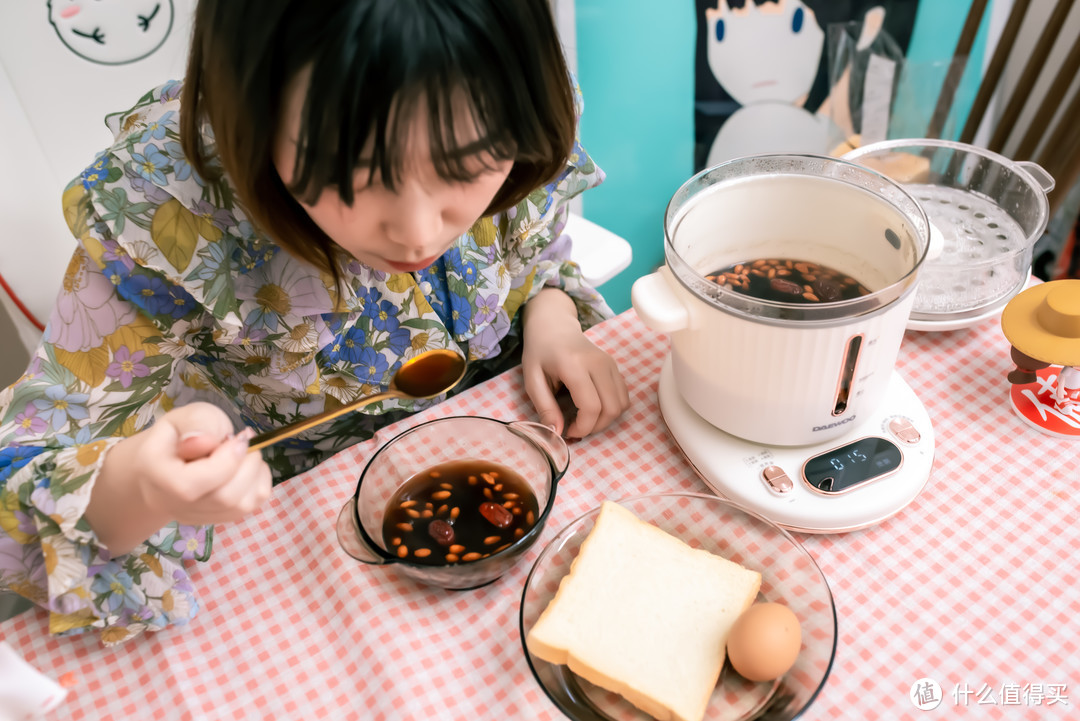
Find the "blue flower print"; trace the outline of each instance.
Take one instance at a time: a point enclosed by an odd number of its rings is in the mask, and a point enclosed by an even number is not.
[[[280,315],[272,306],[258,303],[254,309],[250,312],[244,320],[245,325],[255,327],[261,327],[266,328],[270,331],[277,331],[280,319]]]
[[[70,393],[65,386],[58,384],[45,389],[45,398],[40,398],[33,401],[33,406],[38,409],[39,416],[49,422],[53,429],[57,431],[66,425],[69,417],[74,420],[86,420],[89,416],[86,404],[90,395],[81,393]]]
[[[165,113],[157,120],[147,125],[138,141],[140,143],[148,143],[152,140],[160,140],[164,138],[166,134],[166,126],[171,123],[176,112],[171,110]]]
[[[172,305],[169,289],[164,280],[156,276],[135,273],[121,277],[118,288],[118,293],[149,314],[160,314],[162,306],[167,309]],[[106,264],[108,268],[112,264]]]
[[[116,613],[123,609],[127,609],[134,612],[140,612],[144,605],[142,595],[133,589],[133,579],[119,564],[114,561],[108,563],[105,567],[99,570],[91,586],[91,590],[97,597],[105,596],[104,601],[100,607],[107,610],[111,613]]]
[[[379,301],[381,297],[380,291],[376,288],[367,288],[365,291],[357,296],[363,312],[372,318],[377,311]]]
[[[165,172],[169,165],[169,159],[153,143],[144,147],[143,153],[131,152],[133,169],[139,176],[158,185],[163,186],[167,184]]]
[[[240,220],[236,226],[236,232],[242,239],[249,240],[256,240],[256,236],[254,227],[250,221],[246,220]]]
[[[193,272],[188,276],[187,280],[199,279],[205,281],[210,281],[218,275],[222,265],[226,260],[225,242],[209,242],[204,250],[200,250],[198,256],[201,261]]]
[[[179,181],[186,181],[193,173],[193,169],[189,163],[180,143],[175,141],[169,141],[164,144],[164,150],[170,160],[173,170],[175,179]]]
[[[183,318],[196,304],[194,298],[181,286],[174,284],[170,284],[169,287],[167,300],[161,300],[160,313],[164,315],[168,315],[175,319]]]
[[[109,170],[109,161],[107,156],[101,155],[88,167],[80,175],[84,189],[89,190],[105,180]]]
[[[57,434],[56,439],[63,447],[70,447],[78,445],[86,445],[92,442],[91,429],[89,424],[79,429],[74,437],[63,434]]]
[[[130,272],[134,265],[128,266],[126,262],[118,261],[106,262],[103,272],[104,276],[115,286],[120,287],[130,276]]]
[[[446,262],[449,269],[463,278],[468,285],[472,286],[475,282],[477,272],[475,263],[464,259],[459,248],[451,248],[445,255]]]
[[[428,282],[432,289],[428,299],[438,312],[440,305],[444,305],[448,304],[446,274],[446,262],[445,258],[440,258],[437,262],[424,271],[421,276],[422,281]]]
[[[376,329],[381,331],[392,332],[398,329],[400,325],[399,317],[400,309],[388,300],[380,302],[377,307],[373,304],[366,307],[364,314],[372,318],[372,326]],[[368,309],[371,309],[370,316]]]
[[[455,332],[461,333],[468,330],[474,309],[468,298],[451,292],[449,297],[450,303],[452,324]]]
[[[390,333],[387,342],[387,346],[390,351],[395,354],[400,355],[404,354],[411,342],[411,332],[406,328],[398,328]]]
[[[343,314],[335,313],[326,313],[321,315],[322,320],[325,322],[328,329],[333,334],[337,335],[343,325],[345,317]]]
[[[329,350],[329,357],[332,362],[343,360],[353,363],[358,363],[361,357],[361,352],[365,347],[365,333],[363,329],[355,326],[350,328],[342,335],[336,338]]]
[[[356,376],[361,383],[376,385],[381,385],[383,378],[389,367],[389,363],[385,357],[371,348],[365,347],[361,351],[356,362]]]
[[[41,447],[13,445],[0,449],[0,482],[6,482],[9,477],[28,463],[35,457],[47,449]]]
[[[477,275],[476,263],[469,261],[462,264],[461,274],[468,286],[474,286]]]

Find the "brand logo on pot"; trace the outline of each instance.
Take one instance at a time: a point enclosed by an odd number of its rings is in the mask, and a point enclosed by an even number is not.
[[[812,431],[815,432],[831,429],[845,424],[854,421],[857,415],[853,415],[849,417],[829,424],[812,427]]]

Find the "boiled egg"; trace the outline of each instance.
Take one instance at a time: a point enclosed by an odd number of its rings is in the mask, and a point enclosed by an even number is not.
[[[727,654],[733,668],[738,674],[751,681],[769,681],[779,678],[793,666],[801,647],[801,627],[797,616],[785,604],[767,603],[754,603],[737,618],[730,631],[727,641]]]

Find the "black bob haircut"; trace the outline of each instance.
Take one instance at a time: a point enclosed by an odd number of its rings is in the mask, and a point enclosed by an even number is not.
[[[389,189],[401,176],[408,125],[419,107],[426,108],[433,164],[441,178],[452,182],[470,179],[463,160],[478,152],[490,153],[496,161],[513,160],[511,173],[484,214],[488,215],[508,209],[557,176],[565,166],[574,144],[576,125],[573,90],[548,0],[200,0],[196,9],[191,50],[181,104],[181,143],[195,170],[206,179],[220,177],[216,158],[256,227],[293,254],[340,279],[340,252],[295,199],[311,200],[330,187],[351,204],[357,171],[376,173]],[[293,181],[287,188],[273,166],[273,150],[291,80],[310,69],[310,80],[303,109]],[[205,148],[200,134],[203,122],[213,130],[214,148]],[[480,139],[459,148],[458,137]],[[459,131],[462,122],[474,124],[475,130]]]

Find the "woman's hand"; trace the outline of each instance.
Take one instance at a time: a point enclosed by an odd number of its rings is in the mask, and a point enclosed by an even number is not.
[[[526,391],[538,413],[541,423],[555,427],[556,432],[571,438],[580,438],[607,427],[625,411],[629,404],[628,392],[617,365],[610,355],[596,347],[582,332],[572,298],[556,288],[546,288],[526,304],[524,319],[524,342],[522,363]],[[564,429],[564,418],[555,394],[561,387],[567,390],[577,411],[572,423]]]
[[[175,520],[186,525],[205,525],[236,521],[256,510],[269,498],[272,482],[270,469],[258,453],[248,453],[249,430],[233,436],[229,417],[215,406],[205,403],[195,403],[169,411],[149,428],[119,443],[109,450],[92,493],[86,516],[101,541],[114,556],[128,552],[166,524]]]

